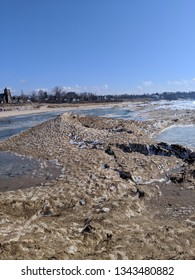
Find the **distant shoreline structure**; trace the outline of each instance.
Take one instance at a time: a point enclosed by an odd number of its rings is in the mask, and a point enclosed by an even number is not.
[[[11,103],[12,101],[11,92],[9,88],[8,90],[7,86],[4,90],[4,93],[1,93],[0,96],[0,103]]]

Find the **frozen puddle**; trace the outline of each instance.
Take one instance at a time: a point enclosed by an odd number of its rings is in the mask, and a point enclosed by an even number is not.
[[[174,143],[183,145],[188,146],[194,149],[195,147],[195,126],[193,125],[190,125],[186,126],[173,126],[166,129],[161,132],[156,138],[156,140],[170,143]]]
[[[22,156],[17,155],[13,153],[5,152],[0,152],[0,191],[10,191],[37,186],[39,186],[42,184],[48,183],[60,176],[62,167],[55,161],[50,161],[38,160],[33,158]]]

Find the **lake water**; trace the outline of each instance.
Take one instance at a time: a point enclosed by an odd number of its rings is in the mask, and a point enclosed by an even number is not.
[[[180,144],[183,145],[188,146],[194,149],[195,147],[195,126],[193,125],[184,126],[176,126],[170,127],[161,132],[159,136],[156,137],[156,140],[165,142],[170,143]]]

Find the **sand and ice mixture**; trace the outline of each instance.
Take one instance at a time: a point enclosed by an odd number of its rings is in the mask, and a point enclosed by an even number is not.
[[[10,185],[0,186],[0,259],[195,259],[195,210],[194,206],[195,196],[195,156],[193,150],[176,144],[171,145],[154,141],[153,136],[165,128],[176,123],[194,122],[194,114],[179,117],[179,111],[173,116],[169,110],[162,122],[163,110],[154,117],[155,113],[149,112],[151,120],[143,122],[132,120],[125,120],[88,116],[81,116],[71,113],[65,113],[54,119],[45,122],[0,142],[0,150],[19,155],[25,159],[31,157],[34,172],[27,168],[22,174],[22,165],[18,165],[18,169],[14,171],[14,167],[9,167],[10,175],[19,176],[34,177],[29,185],[21,186],[21,180],[10,181]],[[3,177],[9,177],[9,171]],[[55,164],[56,172],[52,171]],[[42,173],[44,168],[49,169]]]

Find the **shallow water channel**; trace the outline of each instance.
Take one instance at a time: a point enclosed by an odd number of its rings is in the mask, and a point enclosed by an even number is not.
[[[26,188],[34,186],[40,186],[41,184],[45,184],[51,182],[51,180],[55,179],[60,176],[62,167],[55,161],[50,161],[40,160],[33,158],[22,156],[17,155],[13,153],[5,152],[0,152],[0,191],[9,191]]]
[[[61,111],[54,111],[56,112],[51,112],[34,114],[17,116],[4,118],[0,118],[0,141],[5,139],[9,137],[25,130],[34,126],[57,116],[61,114],[63,112]]]

